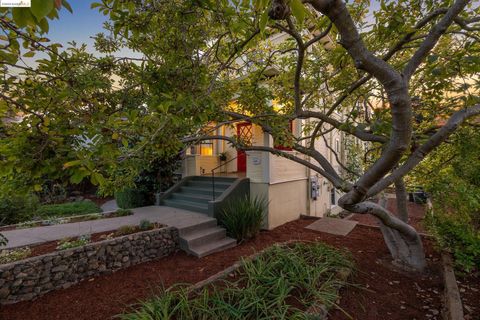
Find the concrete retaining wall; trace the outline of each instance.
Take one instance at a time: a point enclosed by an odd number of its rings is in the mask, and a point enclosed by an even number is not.
[[[160,228],[90,244],[81,247],[64,250],[30,258],[6,264],[0,266],[0,304],[9,304],[21,301],[33,299],[55,289],[66,288],[80,281],[91,277],[129,267],[129,266],[167,256],[175,251],[178,247],[178,231],[173,227]]]

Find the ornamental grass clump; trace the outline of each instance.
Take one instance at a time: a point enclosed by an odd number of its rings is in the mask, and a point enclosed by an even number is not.
[[[239,244],[240,243],[248,239],[255,237],[261,228],[266,214],[266,210],[268,203],[263,197],[250,198],[250,196],[246,196],[229,202],[222,212],[217,217],[218,222],[226,228],[228,236],[235,238]]]
[[[315,319],[313,315],[305,312],[310,306],[321,304],[327,308],[332,306],[339,297],[338,292],[340,288],[346,284],[346,279],[340,275],[345,270],[352,270],[353,266],[351,257],[343,252],[321,243],[298,243],[288,246],[273,246],[254,259],[243,259],[243,266],[233,280],[220,280],[208,287],[195,294],[185,285],[177,285],[165,290],[156,297],[141,304],[139,308],[129,314],[124,314],[119,317],[124,320],[157,319],[237,319]]]

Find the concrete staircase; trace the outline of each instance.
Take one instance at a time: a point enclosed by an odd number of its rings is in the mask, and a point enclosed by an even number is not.
[[[218,226],[215,218],[212,217],[200,223],[186,227],[179,228],[180,247],[188,253],[200,258],[210,254],[236,246],[236,240],[226,236],[226,230]],[[166,206],[183,209],[204,214],[209,216],[209,202],[213,200],[213,196],[212,177],[196,176],[190,178],[186,183],[182,183],[179,188],[175,188],[166,198],[162,199],[161,204]],[[222,177],[215,177],[215,199],[219,198],[236,180],[236,178]]]
[[[226,236],[226,229],[217,226],[217,220],[211,217],[209,220],[195,225],[183,228],[179,228],[180,248],[188,253],[200,258],[210,254],[236,246],[236,240]]]
[[[212,178],[203,176],[195,176],[184,185],[181,186],[179,190],[177,190],[168,197],[162,201],[164,205],[172,207],[190,210],[196,212],[208,214],[208,202],[213,200]],[[227,177],[215,177],[215,198],[220,197],[227,188],[231,186],[236,179]]]

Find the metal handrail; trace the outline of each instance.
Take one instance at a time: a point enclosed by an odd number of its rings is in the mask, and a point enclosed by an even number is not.
[[[213,202],[215,199],[215,175],[214,171],[229,163],[238,158],[238,156],[235,157],[212,169],[211,168],[212,182],[212,196]],[[246,152],[245,155],[246,156],[247,156]]]

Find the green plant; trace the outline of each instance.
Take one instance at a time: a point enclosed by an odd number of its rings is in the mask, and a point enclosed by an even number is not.
[[[0,225],[6,225],[19,223],[25,221],[30,220],[34,214],[39,204],[38,198],[34,195],[30,194],[24,195],[8,195],[0,196]]]
[[[472,272],[475,270],[480,270],[480,231],[476,229],[470,224],[451,216],[441,213],[433,215],[428,215],[426,221],[428,228],[435,237],[439,246],[445,250],[451,252],[454,258],[456,267],[461,271],[468,272]]]
[[[137,189],[128,188],[124,189],[115,193],[115,198],[119,207],[123,209],[129,209],[143,206],[147,204],[147,200],[145,191]]]
[[[248,195],[246,196],[235,200],[228,203],[222,212],[217,217],[220,224],[226,228],[228,235],[234,238],[239,242],[249,239],[255,236],[260,230],[264,220],[268,203],[265,199],[266,198],[256,197],[252,199]]]
[[[7,245],[8,244],[8,240],[4,235],[0,233],[0,247],[3,246]]]
[[[80,201],[58,204],[44,205],[38,208],[37,215],[44,217],[56,217],[77,215],[84,214],[97,213],[103,210],[93,202],[89,200],[83,200],[85,201]]]
[[[39,222],[37,221],[27,221],[19,223],[16,227],[16,229],[23,229],[35,227],[39,225]]]
[[[31,249],[29,247],[25,247],[25,248],[14,249],[8,250],[4,250],[0,251],[0,264],[4,264],[24,259],[28,257],[31,253]]]
[[[131,225],[125,225],[120,227],[114,232],[115,237],[116,236],[121,236],[131,234],[137,232],[137,226]]]
[[[117,210],[109,215],[112,217],[119,217],[132,215],[134,213],[131,210],[127,209],[117,209]]]
[[[223,152],[219,153],[219,160],[222,161],[226,161],[227,159],[227,154],[226,152]]]
[[[67,238],[60,240],[56,249],[59,250],[63,250],[77,247],[82,246],[88,244],[91,240],[90,235],[83,235],[77,239]]]
[[[305,310],[315,302],[320,302],[328,307],[332,306],[338,298],[338,289],[345,285],[344,270],[350,271],[353,267],[352,259],[341,251],[320,243],[307,244],[303,243],[298,243],[290,246],[274,246],[268,249],[256,258],[243,260],[243,268],[235,274],[235,280],[221,280],[196,294],[189,291],[187,287],[179,285],[169,288],[154,298],[142,303],[141,307],[130,314],[119,316],[125,320],[159,319],[309,319]]]
[[[142,219],[139,224],[139,229],[142,230],[149,230],[154,228],[154,224],[148,220],[146,219]]]

